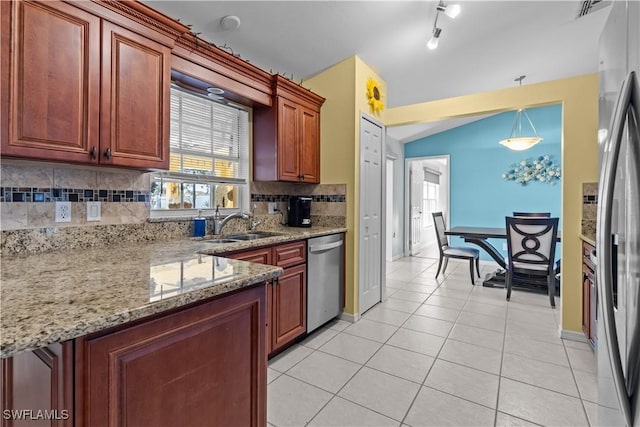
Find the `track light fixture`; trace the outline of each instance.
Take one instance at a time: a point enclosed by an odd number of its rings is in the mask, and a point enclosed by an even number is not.
[[[438,17],[440,12],[444,13],[446,15],[452,19],[456,17],[460,14],[461,8],[459,4],[452,4],[446,5],[443,0],[440,0],[436,8],[436,16],[434,22],[432,36],[427,44],[427,49],[433,50],[437,48],[442,29],[437,26]]]

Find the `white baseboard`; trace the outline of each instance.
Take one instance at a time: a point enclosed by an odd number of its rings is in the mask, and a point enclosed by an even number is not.
[[[579,332],[565,330],[561,330],[560,337],[563,339],[574,341],[587,343],[588,342],[586,337],[583,333]]]
[[[343,312],[340,316],[340,319],[343,320],[353,323],[357,322],[360,318],[360,314],[358,313],[352,314]]]

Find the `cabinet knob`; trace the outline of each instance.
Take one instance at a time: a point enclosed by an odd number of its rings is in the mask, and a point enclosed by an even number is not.
[[[91,151],[91,155],[93,159],[96,159],[98,155],[98,151],[96,147],[94,146]]]
[[[112,159],[111,158],[111,151],[110,147],[108,148],[107,148],[104,154],[105,158],[108,160]]]

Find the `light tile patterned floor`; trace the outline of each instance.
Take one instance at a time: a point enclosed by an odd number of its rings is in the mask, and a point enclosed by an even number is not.
[[[505,290],[471,286],[466,263],[450,261],[446,277],[435,280],[436,260],[414,257],[387,264],[387,300],[367,312],[359,322],[334,321],[270,361],[268,373],[268,425],[280,427],[295,426],[507,426],[524,425],[586,426],[595,415],[594,404],[597,395],[595,355],[585,343],[560,340],[559,335],[559,309],[552,310],[545,295],[514,290],[510,303],[505,302]],[[496,267],[488,264],[481,267],[483,275]]]

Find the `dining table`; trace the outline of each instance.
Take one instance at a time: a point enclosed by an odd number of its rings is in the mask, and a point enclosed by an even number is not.
[[[488,239],[507,239],[506,227],[487,227],[465,226],[455,226],[445,231],[445,235],[461,237],[465,242],[473,244],[481,248],[498,264],[500,268],[485,277],[483,281],[483,286],[488,287],[504,287],[507,265],[505,257]],[[513,287],[529,290],[534,290],[547,291],[546,283],[541,283],[539,278],[526,275],[519,275],[515,274],[513,280]],[[561,238],[561,230],[557,231],[556,242],[560,242]]]

